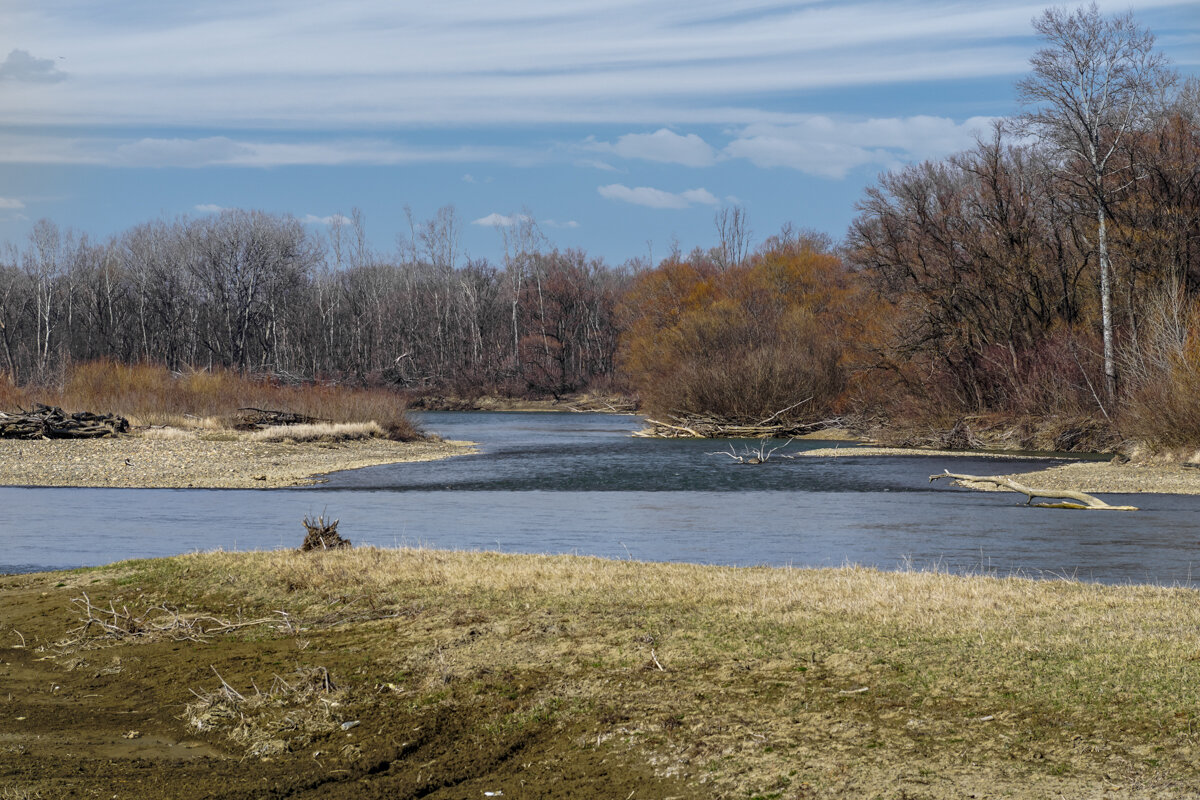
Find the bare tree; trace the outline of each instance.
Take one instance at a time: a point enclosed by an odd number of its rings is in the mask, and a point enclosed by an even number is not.
[[[1069,12],[1061,8],[1047,9],[1032,25],[1048,44],[1031,58],[1033,73],[1017,84],[1019,97],[1028,109],[1023,118],[1024,126],[1059,154],[1063,174],[1090,203],[1097,223],[1095,248],[1099,264],[1105,375],[1110,399],[1115,395],[1117,386],[1112,315],[1112,273],[1106,228],[1110,203],[1129,178],[1120,174],[1119,160],[1113,158],[1124,141],[1148,116],[1165,88],[1175,81],[1164,56],[1154,50],[1154,35],[1140,28],[1129,13],[1109,19],[1103,18],[1094,2],[1088,7]]]
[[[745,209],[741,206],[723,207],[714,215],[714,222],[719,240],[714,259],[722,271],[742,264],[750,253],[751,231]]]

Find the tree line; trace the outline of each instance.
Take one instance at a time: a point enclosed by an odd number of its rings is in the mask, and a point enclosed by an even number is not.
[[[99,243],[40,221],[22,246],[8,245],[0,255],[0,367],[15,381],[45,381],[71,363],[101,358],[162,363],[174,369],[219,366],[302,379],[331,378],[422,392],[558,395],[590,388],[636,392],[651,411],[752,421],[781,411],[798,421],[846,413],[944,422],[963,415],[1094,416],[1120,435],[1138,435],[1166,445],[1200,442],[1200,81],[1178,79],[1131,16],[1105,17],[1093,6],[1075,11],[1048,10],[1033,23],[1044,43],[1017,89],[1025,108],[962,153],[885,173],[866,190],[843,241],[787,227],[754,247],[744,210],[724,209],[714,219],[716,244],[650,264],[635,260],[614,267],[581,251],[555,249],[528,217],[505,229],[500,263],[464,256],[452,207],[423,222],[409,218],[393,254],[372,252],[358,211],[318,235],[291,217],[237,209],[199,218],[146,223]]]
[[[145,223],[101,243],[63,231],[47,219],[36,223],[23,249],[10,244],[0,259],[0,339],[4,369],[14,381],[46,381],[69,364],[96,359],[157,362],[178,369],[218,366],[299,378],[332,378],[421,390],[521,393],[566,393],[613,379],[617,332],[613,310],[631,274],[578,251],[549,248],[530,220],[507,234],[503,265],[461,257],[454,209],[444,208],[432,220],[411,224],[396,253],[386,257],[370,250],[361,213],[335,221],[327,235],[315,235],[293,217],[232,209],[207,217]]]

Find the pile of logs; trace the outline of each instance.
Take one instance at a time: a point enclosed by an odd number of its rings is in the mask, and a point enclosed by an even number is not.
[[[272,426],[310,424],[327,421],[318,418],[291,412],[276,410],[260,409],[252,407],[239,408],[233,420],[233,427],[237,430],[253,430]]]
[[[0,438],[33,440],[39,439],[94,438],[108,437],[129,431],[129,423],[125,418],[111,414],[97,414],[89,412],[66,413],[57,407],[35,404],[32,410],[15,413],[0,412]]]
[[[670,417],[671,423],[646,417],[647,427],[632,435],[647,438],[737,438],[752,439],[775,438],[792,438],[832,428],[843,427],[843,419],[832,419],[809,423],[790,422],[774,423],[769,420],[756,423],[737,422],[711,417]]]

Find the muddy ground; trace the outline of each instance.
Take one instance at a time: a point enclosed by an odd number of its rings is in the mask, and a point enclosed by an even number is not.
[[[34,578],[0,578],[5,603],[0,633],[0,798],[231,798],[528,798],[697,798],[703,795],[613,750],[585,746],[572,726],[522,719],[523,682],[533,687],[543,681],[498,670],[490,679],[504,690],[492,693],[478,686],[474,696],[494,699],[467,705],[413,702],[402,691],[361,679],[374,671],[368,654],[379,632],[338,630],[297,638],[220,639],[212,642],[172,641],[116,644],[80,650],[53,645],[79,624],[70,600],[80,596],[81,586],[47,588]],[[336,701],[282,705],[279,739],[263,744],[264,755],[249,755],[246,742],[230,741],[226,727],[200,731],[188,719],[187,707],[227,683],[246,697],[276,680],[297,681],[297,668],[318,664],[333,677]]]

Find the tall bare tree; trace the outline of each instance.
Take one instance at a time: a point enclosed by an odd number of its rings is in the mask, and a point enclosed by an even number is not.
[[[1138,26],[1130,13],[1111,18],[1103,18],[1095,4],[1069,12],[1062,8],[1050,8],[1033,21],[1034,28],[1047,44],[1031,58],[1032,74],[1017,84],[1019,97],[1027,109],[1023,117],[1024,126],[1057,152],[1062,173],[1088,201],[1096,220],[1095,248],[1099,268],[1105,372],[1109,399],[1116,395],[1117,377],[1113,337],[1112,274],[1107,231],[1110,203],[1132,177],[1122,173],[1120,160],[1115,157],[1123,143],[1153,111],[1162,93],[1175,79],[1164,56],[1154,49],[1154,35]]]

